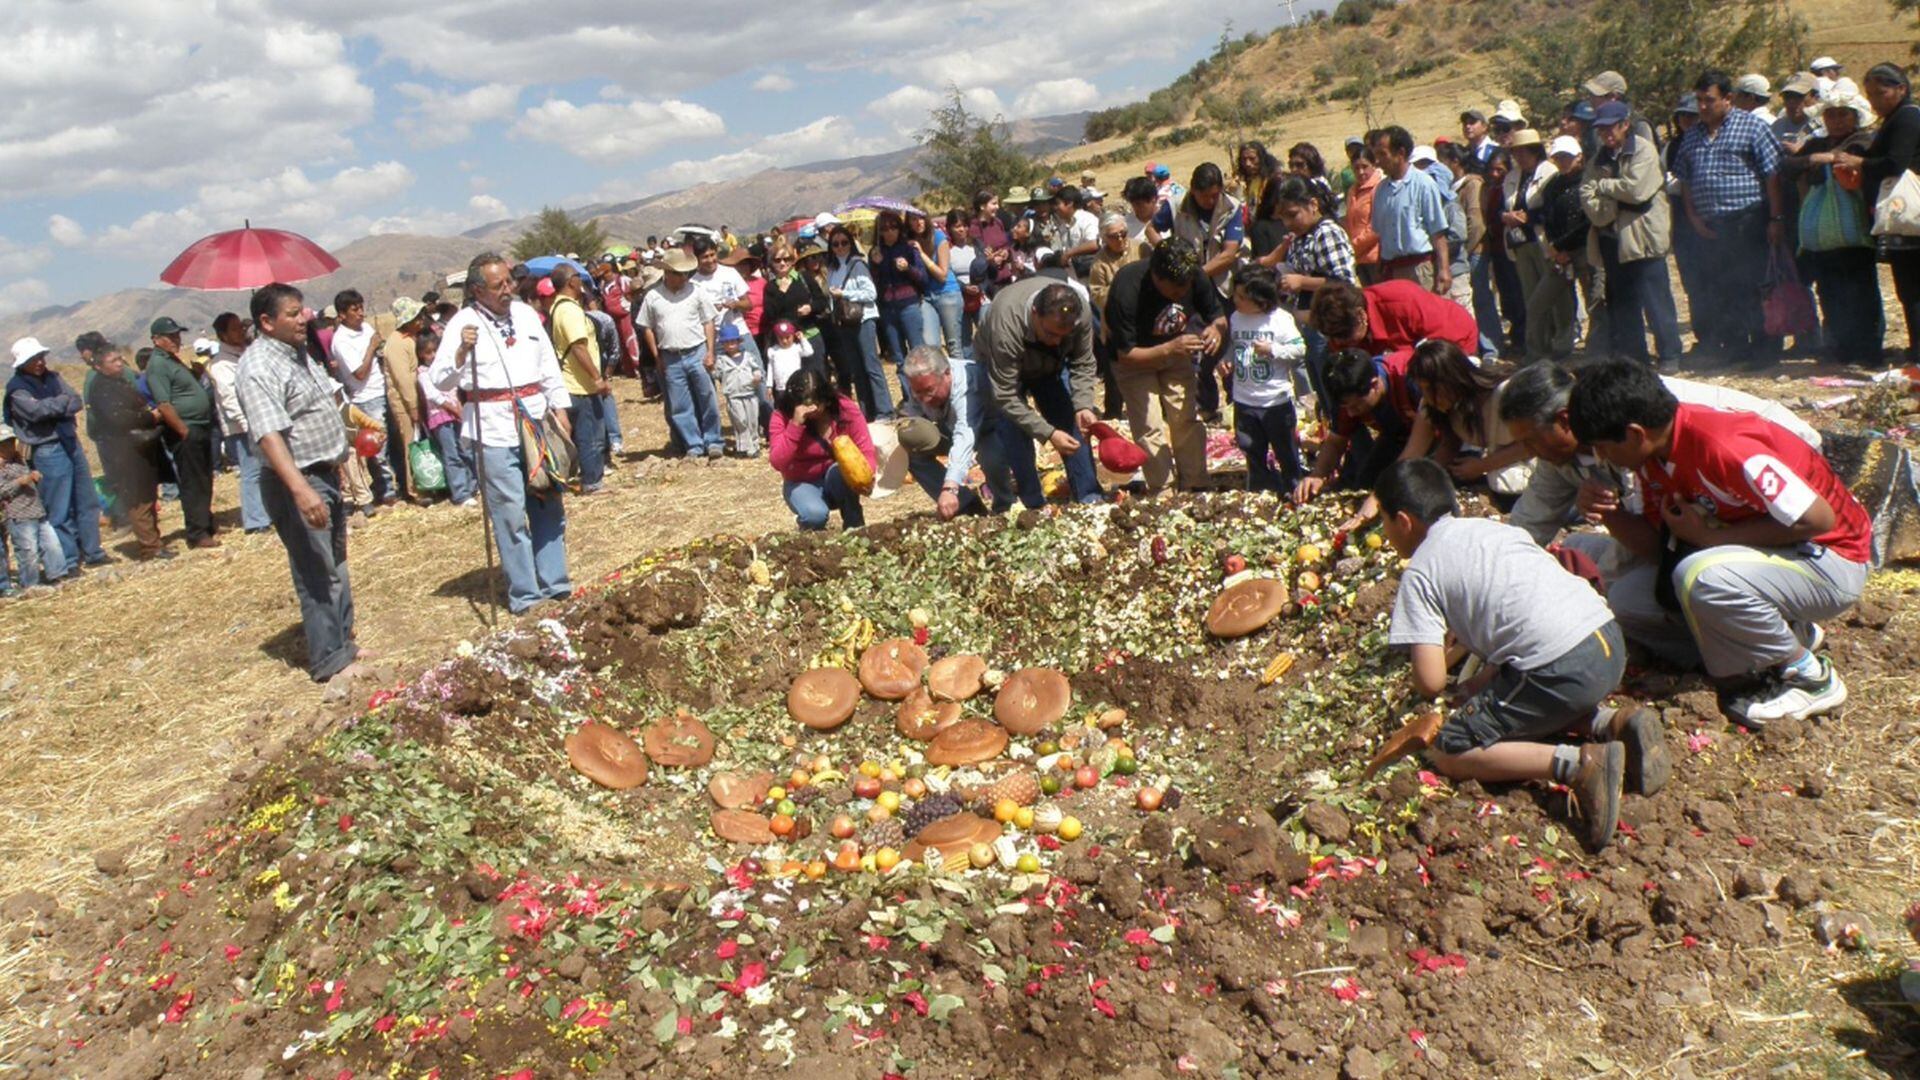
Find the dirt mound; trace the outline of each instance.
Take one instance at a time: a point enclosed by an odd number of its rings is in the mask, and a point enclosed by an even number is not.
[[[1876,600],[1833,631],[1835,659],[1856,685],[1849,719],[1738,734],[1712,718],[1712,696],[1691,681],[1636,674],[1628,688],[1662,707],[1679,764],[1666,792],[1626,801],[1618,843],[1586,857],[1560,825],[1563,794],[1545,787],[1453,787],[1408,762],[1356,783],[1369,750],[1409,706],[1383,632],[1397,558],[1329,531],[1341,507],[1288,511],[1240,494],[893,531],[713,542],[652,559],[550,619],[439,665],[251,777],[226,806],[175,836],[160,871],[110,913],[82,914],[30,893],[6,901],[10,934],[62,934],[70,962],[21,989],[57,1017],[28,1064],[46,1075],[498,1075],[699,1076],[785,1068],[795,1076],[1511,1075],[1535,1071],[1759,1069],[1808,1057],[1779,1039],[1831,977],[1869,988],[1889,978],[1870,948],[1889,939],[1901,898],[1848,867],[1913,856],[1880,824],[1913,819],[1916,791],[1885,765],[1913,752],[1893,724],[1917,650],[1892,606]],[[805,730],[786,716],[786,684],[809,665],[852,665],[874,639],[918,635],[931,657],[976,652],[998,671],[1052,665],[1072,675],[1068,716],[975,770],[929,768],[885,702],[867,700],[834,732]],[[711,765],[653,769],[641,787],[599,789],[568,766],[563,736],[589,720],[634,734],[685,707],[717,736]],[[1038,803],[980,806],[1003,819],[1006,843],[960,865],[890,864],[926,806],[944,814],[1013,771],[1041,777]],[[1221,582],[1242,564],[1298,587],[1304,545],[1320,582],[1265,631],[1223,643],[1201,629]],[[757,812],[782,840],[739,847],[712,835],[709,781],[718,772],[774,776]],[[1910,1048],[1911,1019],[1862,990],[1847,1011],[1871,1059],[1891,1068]]]

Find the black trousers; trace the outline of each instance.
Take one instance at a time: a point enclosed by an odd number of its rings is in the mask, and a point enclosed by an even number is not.
[[[1884,340],[1885,318],[1882,306],[1877,267],[1871,247],[1856,247],[1825,251],[1810,251],[1801,255],[1819,299],[1826,350],[1838,362],[1875,366],[1879,364]]]
[[[1890,264],[1898,301],[1903,309],[1908,329],[1908,343],[1904,354],[1907,364],[1920,363],[1920,248],[1899,248],[1886,251],[1882,258]]]
[[[167,434],[167,446],[172,457],[188,543],[194,543],[214,535],[214,526],[211,509],[214,467],[212,431],[210,426],[188,425],[186,438],[178,438],[169,430]]]
[[[1705,218],[1706,226],[1717,235],[1711,239],[1701,238],[1701,280],[1708,294],[1691,309],[1696,336],[1708,349],[1724,353],[1735,359],[1750,359],[1769,350],[1770,340],[1765,335],[1762,309],[1763,291],[1768,269],[1767,208],[1764,202],[1733,213]]]

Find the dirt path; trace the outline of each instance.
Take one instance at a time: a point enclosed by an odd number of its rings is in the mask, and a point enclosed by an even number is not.
[[[214,791],[237,765],[261,751],[260,738],[278,739],[322,704],[322,691],[303,672],[304,646],[282,546],[271,533],[246,537],[237,528],[237,480],[225,473],[216,481],[215,512],[229,531],[223,548],[146,566],[120,560],[49,596],[0,604],[0,719],[11,731],[14,749],[0,766],[0,880],[81,906],[106,896],[96,854],[138,869],[156,857],[166,829]],[[449,652],[460,640],[487,633],[480,518],[444,505],[393,509],[355,528],[350,549],[360,638],[390,673],[412,672]],[[766,460],[731,460],[712,468],[630,454],[605,497],[569,503],[569,558],[576,582],[594,581],[648,552],[716,534],[754,535],[793,528]],[[0,956],[0,1061],[33,1021],[12,1009],[25,984],[48,974],[36,944]],[[630,447],[651,447],[663,442],[665,423],[657,406],[640,402],[637,383],[618,385]],[[869,505],[869,521],[887,520],[929,506],[916,487]],[[178,537],[181,526],[177,504],[163,504],[163,527]],[[130,533],[108,538],[119,559],[131,549]]]

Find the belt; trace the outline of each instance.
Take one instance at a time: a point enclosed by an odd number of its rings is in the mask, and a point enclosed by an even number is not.
[[[333,475],[339,470],[339,462],[323,461],[299,467],[298,471],[305,475]]]
[[[1434,253],[1430,251],[1425,253],[1404,256],[1390,260],[1384,260],[1381,265],[1391,269],[1417,265],[1431,260]]]
[[[535,383],[515,387],[503,388],[484,388],[472,390],[462,390],[459,395],[463,403],[478,403],[501,402],[527,398],[541,393],[541,384]]]

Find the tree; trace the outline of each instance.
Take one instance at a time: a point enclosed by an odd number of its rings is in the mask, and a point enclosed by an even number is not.
[[[1917,37],[1920,37],[1920,0],[1888,0],[1896,14],[1913,17],[1913,28],[1916,32]],[[1910,49],[1912,55],[1920,56],[1920,40],[1916,40]]]
[[[531,227],[512,243],[510,254],[518,262],[546,255],[577,253],[582,259],[589,259],[603,252],[609,240],[598,222],[577,222],[564,210],[554,207],[543,207]]]
[[[969,200],[979,190],[1003,191],[1013,186],[1030,183],[1041,170],[1035,159],[1013,143],[1007,124],[1000,115],[988,120],[969,111],[957,86],[949,85],[945,102],[931,110],[928,127],[917,136],[921,149],[910,177],[926,192],[942,194],[959,201]]]
[[[1630,99],[1648,116],[1662,119],[1705,69],[1718,68],[1736,76],[1748,70],[1788,71],[1797,69],[1806,50],[1806,25],[1783,0],[1619,0],[1590,18],[1544,30],[1532,30],[1512,44],[1513,66],[1506,78],[1509,93],[1523,104],[1530,118],[1557,118],[1562,107],[1580,97],[1580,83],[1601,70],[1621,72],[1630,89]]]

